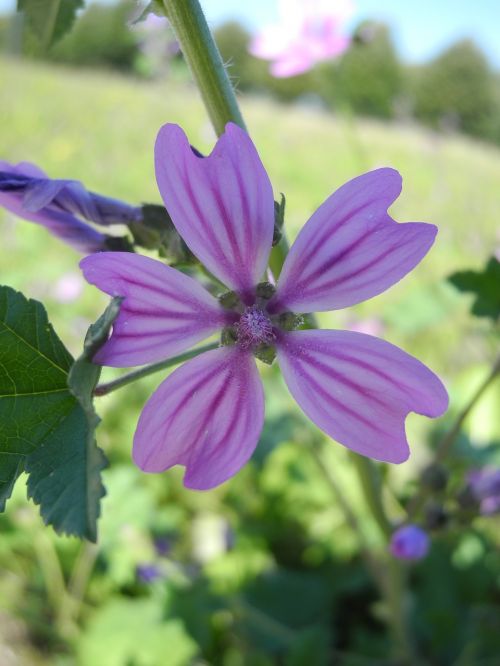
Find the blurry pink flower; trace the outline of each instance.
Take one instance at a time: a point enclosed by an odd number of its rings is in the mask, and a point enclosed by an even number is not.
[[[351,40],[344,30],[344,24],[354,11],[350,0],[281,0],[280,5],[281,23],[265,27],[255,36],[250,45],[249,50],[256,57],[272,61],[270,71],[273,76],[282,78],[294,76],[310,70],[316,63],[339,56],[348,48]]]
[[[65,274],[58,279],[53,288],[52,294],[55,299],[56,300],[61,303],[68,303],[76,300],[83,293],[84,282],[82,279],[80,274],[71,272]]]
[[[389,343],[366,334],[336,330],[297,330],[302,318],[294,314],[341,309],[380,294],[413,269],[425,255],[434,241],[436,226],[422,223],[397,224],[386,212],[401,191],[401,176],[393,169],[378,169],[349,181],[324,202],[301,230],[285,261],[276,287],[261,282],[270,255],[274,225],[274,199],[271,183],[249,135],[231,123],[206,159],[195,153],[181,127],[169,124],[161,128],[156,142],[155,157],[158,186],[177,231],[208,270],[231,290],[225,300],[216,299],[191,277],[149,257],[117,252],[91,255],[80,262],[86,279],[108,294],[124,298],[110,338],[93,359],[98,363],[123,368],[158,361],[182,352],[216,332],[222,332],[220,348],[205,352],[177,368],[156,390],[142,412],[134,439],[134,460],[143,471],[160,472],[179,464],[186,467],[185,486],[197,489],[210,489],[232,476],[248,461],[258,443],[264,419],[264,394],[254,357],[270,361],[275,353],[289,391],[308,417],[323,431],[352,450],[378,460],[400,464],[410,455],[405,432],[405,417],[412,411],[436,418],[447,409],[447,394],[440,380],[418,360]]]

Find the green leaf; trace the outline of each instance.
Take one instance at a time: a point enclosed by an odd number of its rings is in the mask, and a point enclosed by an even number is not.
[[[104,455],[96,446],[94,432],[99,420],[92,407],[91,395],[100,375],[100,367],[90,364],[90,357],[104,340],[118,310],[118,303],[114,301],[100,320],[92,326],[87,335],[84,352],[75,364],[49,322],[43,305],[7,287],[0,287],[0,510],[3,510],[17,478],[24,469],[28,474],[28,494],[39,505],[43,520],[59,532],[95,540],[100,501],[104,491],[100,479],[100,471],[105,463]]]
[[[94,666],[99,663],[108,666],[123,666],[127,664],[138,666],[152,666],[156,664],[168,664],[168,666],[185,666],[192,663],[199,650],[196,644],[186,631],[180,619],[164,619],[160,598],[136,599],[112,598],[108,603],[98,609],[91,617],[85,632],[81,633],[77,643],[78,663],[82,666]]]
[[[29,24],[33,32],[40,40],[45,47],[49,46],[59,39],[70,30],[74,22],[76,15],[78,9],[82,8],[84,4],[84,0],[17,0],[17,10],[24,13]]]
[[[478,317],[485,317],[493,319],[495,322],[500,316],[500,263],[496,257],[491,257],[482,271],[465,271],[457,272],[449,276],[448,281],[461,292],[469,292],[475,295],[475,299],[471,308],[471,313]]]

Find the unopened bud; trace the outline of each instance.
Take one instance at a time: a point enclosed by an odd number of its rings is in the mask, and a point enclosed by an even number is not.
[[[276,352],[275,348],[271,345],[261,344],[256,347],[253,352],[255,357],[266,364],[271,365],[276,357]]]
[[[278,324],[281,329],[287,331],[292,331],[298,328],[303,322],[303,317],[292,312],[285,312],[280,314],[278,318]]]
[[[275,294],[276,290],[275,286],[269,282],[262,282],[257,285],[256,290],[256,295],[263,299],[268,300]]]
[[[421,480],[423,485],[430,490],[435,491],[441,491],[445,489],[448,481],[448,474],[446,469],[441,464],[431,464],[422,471]]]
[[[221,333],[221,346],[231,346],[235,345],[238,339],[238,336],[236,328],[232,326],[228,326],[223,329]]]
[[[427,506],[425,510],[425,524],[428,529],[433,530],[437,530],[445,527],[448,522],[449,517],[447,512],[441,504],[434,502],[430,502]]]
[[[237,293],[234,291],[230,291],[222,294],[217,298],[222,307],[229,310],[233,309],[240,304],[240,300]]]

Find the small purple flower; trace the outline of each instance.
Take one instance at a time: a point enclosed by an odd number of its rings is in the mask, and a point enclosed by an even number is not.
[[[421,560],[427,555],[430,545],[430,541],[426,532],[421,528],[413,524],[399,527],[392,535],[389,548],[391,553],[395,558],[405,560]]]
[[[334,2],[327,0],[281,0],[280,23],[264,27],[254,38],[249,47],[250,53],[256,57],[271,61],[270,71],[273,76],[280,78],[290,77],[306,72],[318,63],[339,56],[348,48],[351,40],[345,33],[344,25],[352,12],[352,3],[348,0],[338,0]]]
[[[500,512],[500,469],[496,468],[486,467],[487,468],[472,470],[468,476],[468,484],[476,501],[479,502],[480,512],[484,515],[492,515]]]
[[[199,355],[176,369],[153,394],[142,412],[135,435],[133,457],[138,466],[146,472],[160,472],[178,464],[186,467],[185,486],[196,489],[209,489],[229,479],[248,461],[257,444],[264,421],[264,394],[254,357],[271,362],[275,353],[289,391],[309,418],[328,435],[354,451],[378,460],[401,464],[410,452],[405,433],[405,417],[412,411],[435,418],[447,410],[448,396],[440,380],[421,362],[389,343],[362,333],[334,330],[296,330],[302,321],[300,314],[348,307],[383,292],[414,268],[432,246],[437,228],[424,223],[397,224],[386,212],[401,191],[401,176],[393,169],[378,169],[347,182],[316,211],[299,234],[286,259],[276,287],[260,282],[268,264],[274,229],[274,199],[271,184],[249,135],[231,123],[206,159],[194,154],[182,129],[174,124],[160,128],[155,151],[157,183],[173,223],[193,253],[231,291],[218,301],[194,279],[153,259],[125,253],[103,253],[85,258],[80,264],[87,280],[108,294],[125,298],[110,338],[95,356],[96,363],[123,368],[158,361],[179,354],[219,330],[222,347]]]
[[[162,573],[160,569],[157,564],[151,563],[146,563],[137,565],[136,570],[136,575],[138,580],[146,584],[151,584],[163,577]]]
[[[155,550],[158,556],[163,557],[167,557],[170,553],[172,549],[172,539],[164,536],[159,536],[154,539],[154,544]]]
[[[14,165],[0,161],[0,205],[22,218],[42,225],[51,233],[81,252],[90,253],[110,249],[110,237],[88,225],[81,218],[102,226],[121,224],[141,220],[141,209],[124,203],[118,200],[106,197],[87,191],[79,181],[71,180],[49,179],[44,172],[32,164],[24,162]]]

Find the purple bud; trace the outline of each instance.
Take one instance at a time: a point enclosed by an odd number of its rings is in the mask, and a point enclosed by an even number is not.
[[[136,573],[138,580],[146,584],[150,584],[163,577],[159,568],[156,564],[152,563],[138,564],[136,568]]]
[[[488,516],[500,513],[500,494],[493,496],[487,497],[482,500],[480,504],[480,513],[483,515]]]
[[[473,470],[468,474],[468,483],[476,499],[479,501],[492,497],[500,496],[500,469],[496,468],[485,468]]]
[[[428,552],[430,544],[428,535],[424,530],[416,525],[411,524],[403,526],[397,529],[392,535],[389,549],[392,555],[398,559],[409,560],[419,560],[425,557]]]
[[[172,547],[172,540],[167,537],[163,536],[161,537],[156,537],[154,540],[154,546],[157,554],[161,557],[166,557],[170,554]]]
[[[27,163],[12,165],[0,161],[0,204],[15,214],[25,219],[42,225],[51,233],[83,253],[90,253],[110,249],[110,241],[113,237],[105,235],[84,222],[81,218],[102,226],[138,221],[141,219],[141,209],[110,198],[88,192],[79,181],[56,179],[49,179],[37,166]]]

